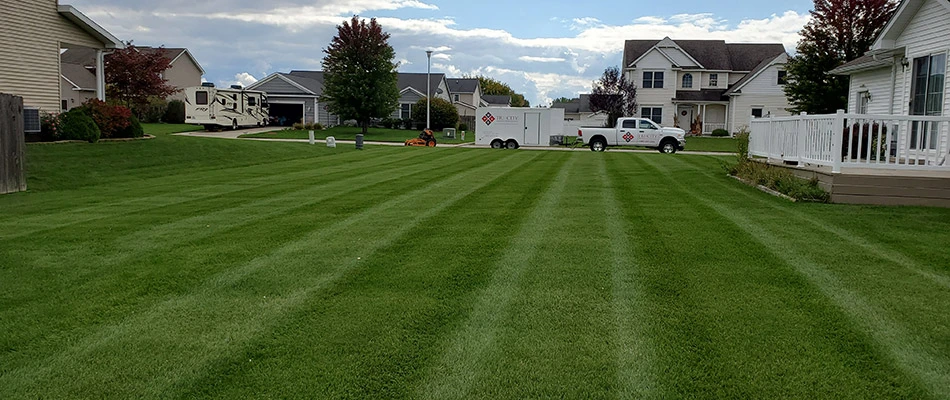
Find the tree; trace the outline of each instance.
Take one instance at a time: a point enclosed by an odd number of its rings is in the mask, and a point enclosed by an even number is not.
[[[599,80],[594,83],[592,93],[589,98],[591,110],[595,112],[606,112],[608,117],[605,123],[606,127],[614,127],[618,118],[635,115],[637,107],[636,94],[637,89],[633,81],[627,80],[618,67],[608,67]]]
[[[530,102],[525,99],[523,95],[517,93],[507,84],[492,78],[479,75],[475,78],[479,79],[483,95],[505,95],[511,97],[511,107],[530,107]]]
[[[455,128],[459,120],[459,115],[456,106],[450,102],[441,98],[433,97],[430,111],[431,127],[434,131],[439,131],[445,128]],[[418,101],[412,108],[417,111],[413,113],[413,121],[424,126],[426,120],[426,107],[427,99],[423,98]]]
[[[560,97],[553,100],[552,103],[569,103],[580,99],[576,98]]]
[[[790,58],[786,66],[788,78],[784,89],[794,112],[831,113],[847,107],[848,77],[828,75],[829,71],[846,62],[854,60],[867,52],[892,15],[897,5],[893,0],[815,0],[811,19],[801,31],[802,38],[797,45],[797,56]]]
[[[333,37],[323,60],[324,76],[324,91],[323,96],[331,113],[338,115],[347,120],[355,120],[362,126],[362,133],[366,133],[371,119],[388,117],[398,106],[399,91],[397,85],[397,64],[392,61],[395,55],[394,49],[388,43],[391,34],[384,32],[374,17],[368,23],[354,15],[351,20],[338,27],[338,35]]]
[[[105,57],[105,76],[107,96],[130,108],[140,114],[148,105],[152,97],[165,98],[179,90],[169,84],[162,74],[170,67],[171,61],[159,47],[157,51],[148,51],[138,48],[131,41],[126,43],[126,47],[115,51]]]

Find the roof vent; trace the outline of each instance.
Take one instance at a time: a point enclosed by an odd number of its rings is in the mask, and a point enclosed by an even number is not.
[[[24,133],[37,133],[41,132],[41,124],[39,110],[38,108],[30,107],[24,107],[23,113],[24,129]]]
[[[201,86],[203,87],[207,87],[214,88],[215,86],[216,85],[212,82],[202,82]]]
[[[232,89],[243,90],[243,86],[241,85],[236,84],[229,87]]]

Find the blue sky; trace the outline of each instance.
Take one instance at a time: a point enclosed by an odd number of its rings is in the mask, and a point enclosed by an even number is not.
[[[426,72],[425,49],[435,49],[431,70],[455,77],[482,73],[508,83],[535,104],[546,104],[553,98],[589,92],[593,81],[608,67],[620,64],[624,39],[721,39],[731,42],[783,43],[792,52],[802,26],[807,22],[811,1],[789,1],[781,2],[735,0],[728,2],[695,1],[657,2],[526,0],[519,1],[357,0],[173,0],[151,1],[125,0],[71,0],[72,4],[123,40],[134,40],[137,45],[188,47],[206,71],[205,79],[219,84],[250,83],[274,72],[286,72],[292,69],[319,69],[323,51],[339,23],[356,13],[363,17],[377,17],[389,34],[403,72]]]

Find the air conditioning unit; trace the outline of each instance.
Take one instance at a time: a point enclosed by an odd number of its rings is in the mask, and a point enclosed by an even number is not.
[[[24,131],[26,133],[41,133],[41,123],[39,109],[32,107],[24,107],[23,111]]]

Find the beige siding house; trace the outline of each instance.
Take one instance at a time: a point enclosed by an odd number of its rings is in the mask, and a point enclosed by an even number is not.
[[[477,78],[446,78],[452,103],[456,106],[460,117],[474,117],[477,108],[488,105],[482,99],[480,83]]]
[[[57,0],[18,0],[5,2],[0,9],[0,20],[4,22],[0,34],[0,92],[24,97],[24,105],[35,107],[48,112],[58,112],[62,107],[61,86],[63,82],[60,66],[60,51],[65,48],[82,47],[95,49],[97,63],[101,65],[104,50],[122,47],[122,42],[70,5],[60,5]],[[97,97],[104,98],[104,77],[100,72],[95,79]]]
[[[625,77],[636,83],[639,116],[649,118],[662,125],[679,127],[689,131],[695,127],[696,133],[708,134],[717,129],[725,129],[732,133],[748,126],[752,117],[788,115],[785,110],[790,107],[783,90],[784,78],[784,64],[788,60],[783,44],[735,44],[717,40],[673,40],[667,37],[661,40],[629,40],[625,42],[623,60]]]

